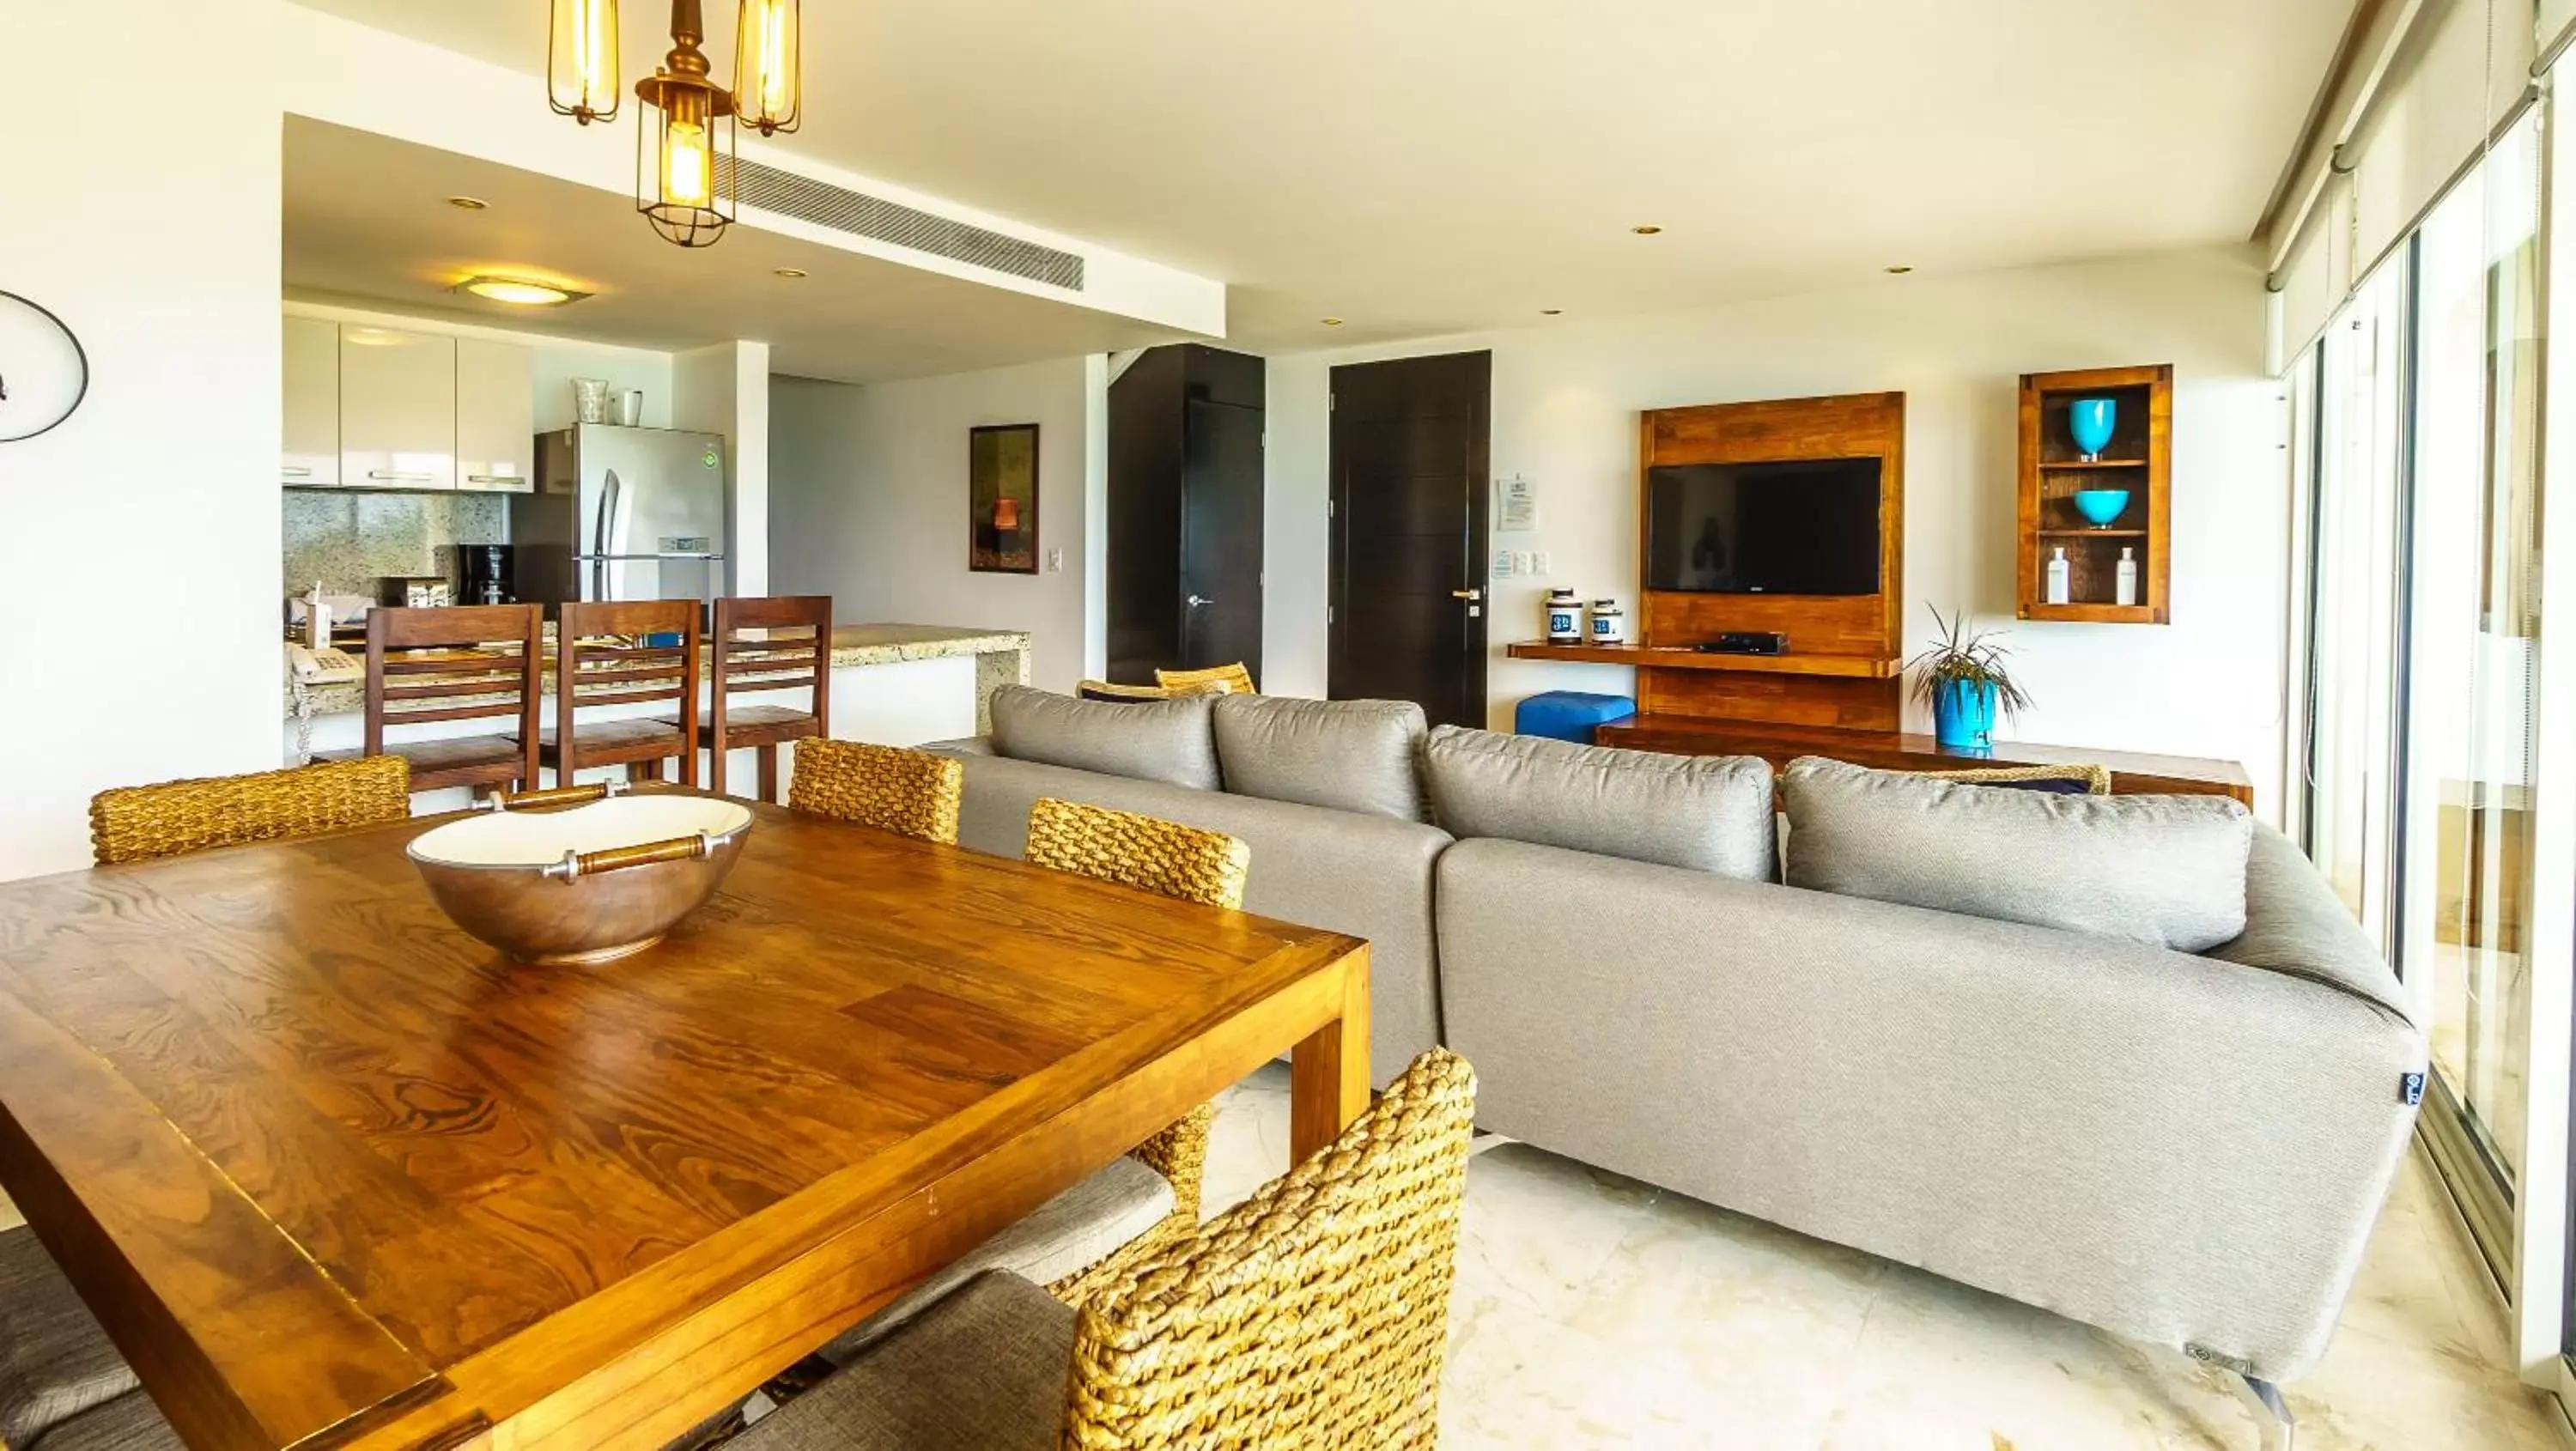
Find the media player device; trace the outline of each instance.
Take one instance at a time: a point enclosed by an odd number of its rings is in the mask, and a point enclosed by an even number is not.
[[[1786,653],[1790,638],[1785,633],[1769,632],[1727,632],[1719,635],[1716,639],[1698,644],[1694,649],[1704,653],[1721,653],[1777,655]]]

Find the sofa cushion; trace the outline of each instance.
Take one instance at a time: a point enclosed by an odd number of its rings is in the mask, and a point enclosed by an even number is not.
[[[1416,760],[1426,729],[1425,712],[1414,702],[1370,700],[1328,701],[1253,695],[1230,695],[1216,701],[1213,714],[1217,752],[1227,792],[1254,797],[1420,821],[1424,807]]]
[[[1786,879],[1791,886],[2117,938],[2197,954],[2243,933],[2252,818],[2240,803],[2218,796],[2063,796],[1962,785],[1809,757],[1794,761],[1781,780],[1790,829]]]
[[[1125,703],[1087,701],[1012,684],[994,691],[990,703],[992,748],[1001,756],[1204,790],[1216,790],[1221,781],[1210,717],[1216,697],[1203,696]]]
[[[1445,726],[1431,731],[1423,751],[1425,777],[1436,822],[1456,836],[1508,839],[1705,871],[1741,880],[1766,881],[1774,879],[1773,777],[1768,763],[1754,757],[1694,757],[1615,749]]]

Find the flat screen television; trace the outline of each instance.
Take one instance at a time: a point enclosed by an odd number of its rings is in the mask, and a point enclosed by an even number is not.
[[[1869,595],[1879,590],[1881,459],[1872,457],[1728,464],[1654,466],[1648,472],[1649,526],[1646,588],[1664,591],[1831,596]]]

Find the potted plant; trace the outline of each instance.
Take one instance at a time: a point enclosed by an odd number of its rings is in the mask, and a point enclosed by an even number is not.
[[[1913,692],[1933,713],[1936,741],[1944,748],[1990,749],[1997,712],[2013,718],[2032,704],[2028,696],[2011,678],[2005,662],[2010,650],[1996,642],[1996,632],[1973,632],[1968,627],[1964,609],[1945,621],[1936,606],[1931,608],[1940,639],[1906,663],[1915,674]]]

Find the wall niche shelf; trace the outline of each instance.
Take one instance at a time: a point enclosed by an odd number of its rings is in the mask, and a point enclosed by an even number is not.
[[[2019,417],[2018,616],[2035,621],[2158,624],[2169,622],[2170,536],[2171,365],[2156,365],[2029,374],[2021,377]],[[2116,413],[2111,438],[2098,459],[2081,456],[2070,425],[2070,407],[2077,399],[2112,399]],[[2126,489],[2131,497],[2110,526],[2095,528],[2077,511],[2074,494],[2093,489]],[[2051,605],[2046,599],[2046,567],[2053,553],[2062,548],[2070,567],[2069,602]],[[2116,573],[2124,548],[2137,564],[2135,604],[2117,604]]]

